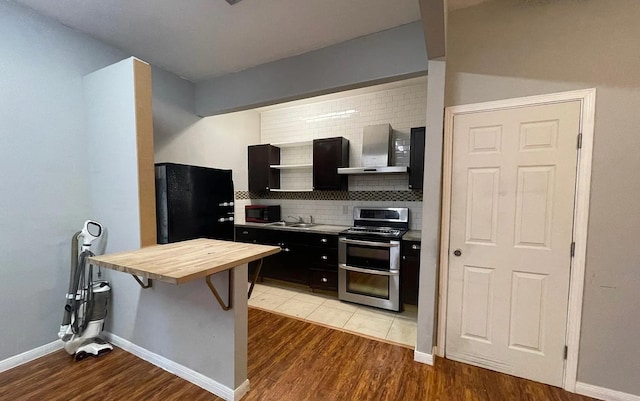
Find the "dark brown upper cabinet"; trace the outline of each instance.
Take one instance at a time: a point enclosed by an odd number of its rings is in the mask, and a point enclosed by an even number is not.
[[[409,178],[409,189],[416,190],[423,189],[424,163],[425,155],[425,127],[417,127],[411,129],[410,140],[410,155]]]
[[[346,191],[348,188],[348,175],[338,175],[337,169],[343,167],[349,167],[349,141],[343,137],[336,137],[332,138],[315,139],[313,142],[313,190],[339,190]]]
[[[267,191],[271,189],[276,189],[280,188],[280,174],[279,170],[271,168],[270,165],[280,165],[280,148],[267,144],[255,145],[248,146],[248,185],[249,191],[254,192]]]

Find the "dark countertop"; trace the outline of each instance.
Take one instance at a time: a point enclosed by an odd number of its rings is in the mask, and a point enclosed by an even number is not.
[[[411,230],[404,234],[404,235],[402,239],[408,241],[421,241],[421,231],[419,230]]]
[[[318,224],[312,227],[306,228],[302,228],[282,226],[271,226],[267,223],[258,223],[247,222],[243,223],[236,223],[235,226],[238,227],[248,227],[266,229],[285,231],[291,231],[312,233],[327,234],[337,234],[340,232],[349,228],[349,226],[328,225],[324,224]]]
[[[337,234],[344,230],[348,229],[350,226],[318,224],[309,228],[301,228],[281,226],[271,226],[267,223],[258,223],[246,222],[244,223],[236,223],[235,227],[247,227],[267,229],[275,230],[303,232],[326,234]],[[402,240],[413,241],[421,241],[421,230],[410,230],[403,236]]]

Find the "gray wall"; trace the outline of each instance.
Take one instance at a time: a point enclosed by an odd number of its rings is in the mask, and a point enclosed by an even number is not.
[[[191,82],[180,78],[174,74],[157,67],[152,67],[153,114],[154,138],[154,149],[156,152],[170,146],[171,142],[176,134],[184,131],[196,124],[202,119],[195,114],[195,85]]]
[[[80,229],[90,210],[89,181],[85,169],[89,160],[84,143],[82,76],[125,57],[123,53],[12,4],[0,1],[0,94],[0,169],[2,177],[0,203],[0,315],[2,326],[0,333],[0,361],[57,339],[57,332],[61,321],[69,273],[71,235]]]
[[[89,157],[90,147],[87,143],[87,129],[92,128],[87,116],[102,113],[88,107],[83,92],[83,77],[128,56],[123,53],[15,5],[0,2],[0,47],[3,51],[0,63],[0,167],[2,174],[0,205],[0,317],[3,323],[0,335],[0,361],[57,339],[69,274],[71,237],[87,218],[104,219],[104,207],[97,207],[101,201],[114,207],[123,206],[123,183],[105,180],[101,175],[113,171],[113,160],[99,163]],[[143,293],[137,283],[128,275],[112,273],[109,278],[114,285],[112,310],[107,320],[108,328],[132,342],[200,372],[233,390],[246,378],[246,360],[234,360],[234,355],[246,355],[246,316],[236,319],[233,311],[224,314],[202,280],[180,286],[154,283],[154,289]],[[160,142],[199,118],[193,114],[193,86],[172,74],[154,69],[154,120],[156,136]],[[131,249],[137,229],[127,230],[105,221],[111,233],[107,249]],[[242,304],[248,302],[237,287],[236,311],[242,310]],[[226,276],[213,278],[218,288],[226,289]],[[246,267],[237,272],[236,284],[243,285]],[[101,194],[105,182],[118,188]],[[139,219],[117,213],[130,222],[137,223]],[[244,333],[245,339],[236,340],[236,333]],[[115,165],[126,168],[119,158]]]
[[[548,2],[544,3],[501,0],[450,13],[448,22],[447,87],[447,106],[592,87],[597,88],[595,135],[590,216],[588,234],[585,291],[578,372],[578,381],[633,394],[640,395],[640,320],[637,315],[640,308],[640,247],[636,244],[640,238],[640,180],[637,176],[640,169],[640,136],[638,132],[640,125],[640,50],[638,39],[640,35],[640,3],[635,0],[598,1],[594,0]]]
[[[393,80],[426,74],[427,58],[421,22],[419,21],[365,36],[297,56],[265,64],[236,73],[229,74],[196,84],[196,111],[198,115],[207,116],[272,104]]]
[[[260,113],[254,110],[249,110],[202,118],[195,114],[195,91],[194,84],[159,68],[153,68],[153,105],[155,162],[172,162],[232,170],[235,190],[248,190],[247,153],[247,146],[260,142]]]
[[[247,307],[246,290],[247,274],[245,267],[236,270],[236,297],[233,310],[225,312],[220,309],[203,279],[179,286],[157,282],[149,289],[142,290],[129,274],[106,270],[106,276],[113,288],[110,319],[106,323],[106,330],[150,351],[188,367],[224,385],[233,390],[246,380]],[[109,229],[106,253],[140,249],[140,217],[138,190],[138,162],[136,114],[133,67],[133,59],[129,58],[83,77],[87,141],[93,162],[90,170],[91,184],[90,188],[92,215]],[[227,289],[228,278],[226,274],[215,275],[216,286]]]

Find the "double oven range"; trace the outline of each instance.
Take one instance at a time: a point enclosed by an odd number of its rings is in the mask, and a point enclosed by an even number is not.
[[[338,280],[338,295],[341,300],[397,311],[401,310],[400,287],[400,252],[401,238],[409,229],[408,208],[375,208],[355,207],[354,212],[354,226],[339,233],[338,262],[339,271]]]

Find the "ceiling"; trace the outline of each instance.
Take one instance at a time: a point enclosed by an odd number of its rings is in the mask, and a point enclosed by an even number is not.
[[[28,7],[65,25],[85,33],[148,62],[161,67],[193,81],[198,81],[303,53],[415,21],[420,19],[419,0],[244,0],[232,6],[222,0],[10,0]]]

